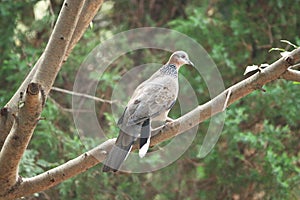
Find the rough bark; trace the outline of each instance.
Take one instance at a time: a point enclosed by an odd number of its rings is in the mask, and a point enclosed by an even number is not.
[[[36,73],[37,69],[41,67],[41,61],[44,60],[44,53],[43,53],[23,82],[14,95],[5,106],[4,108],[9,113],[3,117],[0,117],[0,149],[1,149],[5,139],[9,132],[13,123],[13,119],[5,117],[6,116],[12,116],[12,114],[17,112],[18,108],[18,103],[20,94],[24,92]],[[66,61],[70,53],[76,44],[82,36],[86,28],[87,28],[103,2],[103,0],[88,0],[84,1],[78,1],[84,3],[84,5],[80,12],[77,15],[80,13],[79,18],[77,22],[75,30],[73,30],[71,39],[68,44],[66,53],[61,56],[64,56],[63,61],[64,63]],[[64,25],[64,29],[67,29],[71,27],[65,26],[64,20],[58,20],[57,23],[58,24]],[[70,19],[74,21],[74,12],[73,15],[69,15],[66,19]],[[49,52],[50,55],[53,52]]]
[[[88,1],[88,3],[79,0],[73,1],[66,0],[64,3],[53,31],[45,50],[34,67],[15,94],[5,107],[1,109],[0,122],[0,150],[1,148],[0,157],[0,198],[7,199],[6,195],[17,189],[23,180],[18,177],[18,167],[23,154],[27,147],[40,116],[43,105],[57,75],[67,55],[82,35],[89,22],[95,14],[102,3],[102,1]],[[83,6],[86,9],[96,9],[89,12],[86,10],[82,11]],[[80,29],[74,34],[76,27]],[[95,6],[97,2],[100,4]],[[23,101],[24,92],[25,96]],[[26,86],[27,88],[25,93]]]
[[[112,145],[116,140],[112,139],[105,142],[93,149],[81,155],[76,158],[65,163],[64,164],[52,169],[37,176],[30,178],[24,178],[16,190],[13,191],[6,195],[5,199],[12,199],[32,194],[41,191],[45,190],[58,184],[59,183],[87,170],[97,164],[101,161],[105,159],[106,152],[109,151]]]
[[[299,82],[300,82],[300,71],[295,70],[291,69],[289,69],[284,73],[282,74],[281,78],[292,81]]]
[[[2,147],[12,127],[13,123],[13,117],[12,112],[8,109],[10,108],[5,107],[0,110],[0,128],[0,153],[2,148]]]
[[[40,85],[36,83],[30,83],[25,94],[24,101],[20,102],[19,106],[19,110],[18,115],[14,116],[15,120],[11,130],[7,138],[4,143],[3,147],[0,154],[0,182],[1,188],[0,195],[3,195],[2,192],[8,191],[12,190],[14,186],[18,185],[22,181],[18,177],[18,167],[21,159],[24,153],[31,138],[33,131],[35,127],[38,122],[44,101],[44,97],[43,92]]]
[[[29,189],[18,189],[27,180],[22,180],[18,175],[18,167],[23,154],[27,147],[40,116],[44,103],[56,77],[63,63],[66,59],[75,45],[81,37],[102,4],[104,0],[88,0],[84,1],[76,0],[75,1],[65,0],[52,34],[44,52],[12,98],[0,112],[0,176],[0,199],[9,199],[17,197],[12,195],[17,193],[21,196],[28,194]],[[65,165],[70,166],[70,163]]]

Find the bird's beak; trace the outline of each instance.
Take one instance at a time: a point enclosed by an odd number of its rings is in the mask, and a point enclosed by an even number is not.
[[[189,60],[188,59],[188,64],[194,67],[194,63]]]

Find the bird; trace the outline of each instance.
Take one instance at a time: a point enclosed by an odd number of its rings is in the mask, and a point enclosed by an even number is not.
[[[167,116],[177,99],[179,90],[178,75],[179,68],[185,64],[194,66],[195,65],[191,62],[187,53],[183,51],[175,51],[170,57],[167,63],[165,64],[159,69],[148,79],[141,83],[135,90],[117,123],[120,130],[116,141],[112,148],[109,152],[104,163],[102,171],[107,172],[111,171],[118,172],[122,164],[126,159],[130,152],[134,143],[139,139],[139,157],[143,158],[146,154],[149,148],[151,136],[151,122],[157,121],[164,122],[169,122],[173,120]]]

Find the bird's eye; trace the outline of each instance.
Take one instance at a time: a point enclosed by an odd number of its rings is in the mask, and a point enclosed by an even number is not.
[[[182,54],[181,58],[185,58],[187,56],[183,55]]]

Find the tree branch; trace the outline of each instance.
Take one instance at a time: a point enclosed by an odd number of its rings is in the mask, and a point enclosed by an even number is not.
[[[45,50],[43,60],[42,58],[40,66],[33,77],[33,81],[41,84],[46,96],[47,96],[61,67],[67,51],[79,18],[82,8],[85,2],[80,0],[73,1],[69,0],[65,0],[61,11],[59,15],[58,19]]]
[[[104,103],[112,104],[116,102],[114,101],[112,101],[100,98],[86,94],[75,92],[63,89],[62,88],[52,87],[51,90],[64,93],[67,94],[68,94],[72,95],[86,98],[96,101]]]
[[[69,44],[63,60],[65,62],[75,45],[79,40],[97,12],[104,0],[86,0],[82,9],[81,8],[80,16],[77,23],[75,31],[73,31],[71,40]],[[32,80],[37,70],[37,69],[41,67],[41,62],[44,58],[44,52],[34,66],[14,95],[10,100],[5,106],[8,111],[10,116],[18,111],[18,103],[20,94],[24,92],[29,84]],[[8,134],[10,130],[9,126],[13,124],[13,118],[2,118],[1,116],[0,121],[0,149],[2,148],[1,141],[4,141]],[[72,16],[67,16],[68,19],[75,20]],[[66,30],[69,27],[65,26]]]
[[[18,171],[18,166],[23,154],[26,149],[41,113],[42,107],[59,70],[60,70],[63,60],[77,23],[84,1],[76,0],[78,1],[72,1],[66,0],[60,13],[56,24],[52,34],[44,52],[38,62],[39,64],[33,77],[33,83],[29,84],[26,92],[24,108],[18,110],[18,114],[11,114],[16,116],[14,122],[15,121],[9,134],[5,133],[1,136],[7,136],[0,153],[0,181],[1,189],[0,194],[10,190],[14,185],[16,187]],[[19,105],[15,102],[14,108],[19,108]],[[44,98],[41,100],[40,95]],[[22,86],[26,86],[24,82]]]
[[[59,166],[32,178],[25,178],[21,183],[18,188],[13,191],[5,197],[9,199],[12,199],[32,194],[41,191],[45,190],[56,185],[61,182],[70,178],[85,171],[94,166],[105,159],[106,154],[111,148],[115,141],[115,139],[110,139],[93,149]]]
[[[10,113],[8,108],[2,108],[0,111],[0,144],[0,153],[2,148],[2,147],[13,125],[13,116],[11,112]]]
[[[254,90],[261,89],[263,85],[267,84],[267,83],[277,79],[292,65],[300,61],[300,47],[291,52],[287,57],[283,57],[278,60],[266,68],[242,81],[234,85],[227,89],[217,96],[208,102],[204,104],[199,106],[185,115],[179,118],[156,132],[159,132],[151,138],[151,146],[155,145],[161,142],[171,138],[197,125],[203,121],[224,110],[224,107],[229,90],[231,94],[227,103],[226,107],[227,107],[236,101],[254,91]]]
[[[300,71],[292,69],[288,69],[285,73],[282,74],[281,78],[291,81],[300,82]]]
[[[0,149],[2,149],[4,143],[12,127],[14,120],[14,118],[12,117],[4,117],[7,116],[11,116],[16,115],[16,114],[18,111],[18,104],[20,100],[20,95],[21,97],[24,93],[29,84],[32,80],[32,78],[41,62],[44,56],[44,54],[42,54],[40,58],[38,60],[34,67],[30,72],[17,91],[14,95],[2,110],[6,110],[7,114],[5,116],[1,116],[0,123],[0,127],[1,141],[4,141],[0,143]]]
[[[82,36],[94,17],[97,13],[99,9],[103,3],[103,0],[86,0],[86,1],[82,10],[75,30],[68,49],[65,56],[65,60],[67,59],[70,53]]]
[[[1,189],[0,193],[7,191],[13,187],[17,183],[18,179],[18,167],[23,154],[26,149],[29,142],[31,138],[34,128],[38,122],[40,114],[42,111],[43,104],[45,99],[40,85],[36,83],[31,83],[28,87],[25,96],[25,100],[20,106],[23,104],[19,111],[17,116],[15,116],[15,121],[9,134],[4,144],[0,154],[0,181]]]
[[[198,107],[171,123],[169,123],[162,127],[152,132],[151,146],[155,145],[171,138],[186,131],[216,114],[223,111],[224,105],[227,107],[236,101],[254,91],[261,88],[262,86],[271,81],[278,79],[288,68],[290,66],[300,61],[300,47],[292,52],[289,56],[280,59],[261,71],[227,89],[213,99],[206,103],[198,106]],[[84,154],[62,165],[34,177],[25,179],[20,184],[17,188],[5,197],[14,198],[49,188],[60,183],[65,180],[78,174],[94,166],[98,163],[103,161],[107,153],[113,145],[116,139],[110,139]],[[228,95],[228,91],[232,91],[230,95]]]

